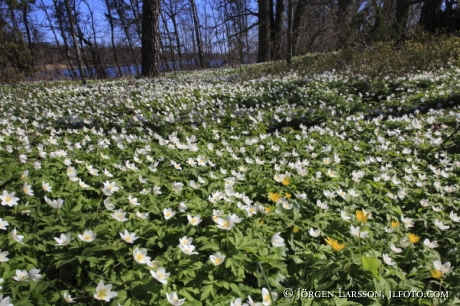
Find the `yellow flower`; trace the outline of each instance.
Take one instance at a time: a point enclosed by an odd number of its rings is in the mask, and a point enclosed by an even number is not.
[[[399,222],[397,221],[392,221],[391,224],[392,229],[393,228],[397,228],[399,226]]]
[[[272,211],[272,208],[270,207],[265,207],[265,213],[268,214]]]
[[[408,237],[409,237],[410,242],[414,243],[414,244],[418,242],[420,238],[420,237],[412,233],[409,233]]]
[[[287,193],[285,194],[286,198],[291,198],[291,194],[289,193]]]
[[[431,274],[433,277],[434,278],[438,279],[442,277],[442,272],[436,269],[433,269],[429,272],[431,272]]]
[[[270,192],[269,195],[270,200],[274,201],[272,202],[276,202],[280,199],[281,195],[278,193],[274,193]]]
[[[296,233],[300,231],[298,230],[300,230],[298,226],[294,225],[293,230],[292,228],[293,233]]]
[[[283,177],[282,184],[286,186],[289,185],[290,181],[290,179],[285,177],[284,179]]]
[[[324,240],[333,248],[331,249],[338,251],[342,250],[345,246],[345,244],[341,244],[336,240],[328,237]]]
[[[366,212],[363,208],[363,210],[357,210],[356,213],[357,219],[359,222],[366,223],[371,214],[370,212]]]

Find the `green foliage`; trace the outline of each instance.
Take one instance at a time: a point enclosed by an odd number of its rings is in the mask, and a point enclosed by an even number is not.
[[[28,73],[32,72],[34,68],[30,67],[31,55],[27,45],[22,38],[22,33],[16,30],[0,26],[0,83],[15,83],[24,80]]]
[[[70,294],[78,305],[101,305],[99,282],[112,285],[117,295],[109,299],[112,305],[168,305],[167,294],[176,293],[185,305],[228,305],[239,298],[244,302],[251,299],[274,305],[393,305],[445,304],[458,301],[459,283],[458,232],[460,157],[456,149],[460,124],[458,92],[459,69],[444,69],[437,72],[382,79],[328,73],[313,77],[305,77],[294,73],[268,76],[246,82],[233,79],[234,71],[198,73],[154,80],[119,80],[80,87],[67,83],[45,84],[21,84],[0,89],[2,104],[0,149],[0,223],[8,224],[0,237],[0,253],[7,252],[8,260],[0,261],[1,295],[10,297],[13,305],[66,305],[64,294]],[[389,298],[391,293],[400,291],[448,291],[453,297]],[[287,287],[297,292],[325,292],[334,296],[326,298],[314,296],[297,300],[282,295]],[[380,294],[363,298],[343,294],[360,291]],[[23,271],[27,272],[28,282],[13,279]],[[41,278],[33,275],[33,269],[39,269]]]

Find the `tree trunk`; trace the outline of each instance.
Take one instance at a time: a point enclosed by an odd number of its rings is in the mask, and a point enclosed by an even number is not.
[[[283,33],[284,21],[284,11],[285,9],[283,0],[276,0],[276,11],[271,13],[271,29],[272,51],[272,59],[278,60],[282,58],[281,55],[281,41]],[[273,7],[272,3],[270,6]],[[272,2],[273,0],[269,1]]]
[[[181,45],[180,38],[177,25],[176,16],[177,15],[172,15],[174,16],[170,16],[171,20],[173,25],[175,38],[177,47],[178,56],[179,66],[180,70],[183,70],[182,62],[183,60],[181,49]]]
[[[349,8],[352,3],[352,0],[338,0],[338,11],[337,9],[335,28],[337,35],[337,40],[336,49],[340,49],[347,40],[350,32],[349,27],[350,27]]]
[[[159,0],[144,0],[143,6],[142,27],[142,76],[147,77],[155,77],[159,75],[158,64],[159,52],[158,48],[159,32],[159,24],[160,2]]]
[[[286,62],[289,67],[291,66],[292,62],[292,13],[293,5],[292,0],[287,0],[288,2],[287,21],[288,22],[287,27],[287,39]]]
[[[31,63],[30,63],[33,68],[34,64],[34,54],[33,50],[32,45],[31,33],[29,25],[28,14],[30,8],[28,2],[24,2],[26,3],[22,3],[23,15],[23,20],[26,31],[28,44],[28,47],[30,51],[31,59]]]
[[[301,30],[303,16],[304,16],[307,3],[307,0],[299,0],[297,3],[295,10],[292,27],[292,55],[295,56],[297,55],[297,48],[298,42],[300,35],[300,28]]]
[[[191,6],[194,25],[195,29],[195,33],[196,43],[198,48],[198,52],[199,64],[200,68],[205,68],[206,66],[204,58],[202,42],[199,22],[195,1],[193,0],[189,0]]]
[[[258,62],[265,62],[270,61],[271,57],[271,48],[270,25],[270,0],[258,0],[258,19],[259,25],[258,48]]]
[[[167,60],[166,62],[166,67],[169,69],[173,70],[177,70],[176,65],[176,59],[173,46],[171,34],[168,27],[167,21],[165,17],[163,12],[162,11],[161,16],[164,26],[164,27],[169,44],[169,49],[170,59],[172,64],[171,68]],[[160,38],[160,45],[162,52],[162,54],[166,55],[162,41]]]
[[[41,4],[45,13],[45,15],[47,18],[51,31],[52,32],[55,39],[55,42],[58,48],[61,55],[62,59],[64,59],[66,66],[69,71],[72,71],[73,68],[71,67],[69,58],[65,56],[58,39],[57,36],[56,32],[53,27],[51,18],[48,13],[47,9],[43,1],[44,0],[41,0]],[[71,72],[71,76],[73,76],[73,72]],[[65,62],[66,58],[69,60],[69,62],[67,61],[66,60]]]
[[[397,0],[396,3],[396,10],[395,15],[396,21],[394,26],[397,34],[398,38],[402,36],[405,32],[407,24],[408,16],[409,12],[410,4],[408,0]]]
[[[134,47],[132,42],[132,38],[128,28],[128,23],[126,19],[126,17],[123,5],[126,4],[122,1],[118,0],[119,1],[114,1],[116,10],[118,15],[119,15],[122,27],[128,42],[129,48],[135,67],[136,73],[140,75],[138,64],[134,50]]]
[[[419,22],[420,24],[425,30],[434,33],[437,28],[438,21],[441,8],[442,4],[443,4],[443,0],[426,0],[423,5],[421,13]]]
[[[122,71],[119,65],[118,60],[117,51],[116,51],[114,35],[114,30],[115,26],[114,25],[114,21],[111,13],[109,0],[105,0],[106,8],[107,8],[107,12],[106,16],[109,22],[111,34],[111,45],[114,57],[114,61],[117,69],[118,74],[121,78],[122,74]]]
[[[76,52],[77,62],[80,73],[80,77],[83,85],[87,85],[85,84],[87,83],[85,73],[82,66],[81,58],[81,54],[76,35],[74,22],[72,12],[70,8],[69,2],[68,0],[64,0],[65,5],[67,13],[69,19],[71,35],[72,35],[74,46]]]
[[[57,0],[53,0],[53,2],[55,10],[56,17],[58,21],[59,29],[63,40],[65,53],[70,69],[70,74],[73,80],[75,77],[75,69],[73,65],[71,56],[70,55],[70,49],[68,39],[64,29],[63,13],[60,8],[58,4]]]

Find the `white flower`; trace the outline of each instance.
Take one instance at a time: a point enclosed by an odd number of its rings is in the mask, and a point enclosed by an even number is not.
[[[430,205],[430,201],[427,199],[424,199],[420,200],[420,202],[421,206],[426,207]]]
[[[149,213],[141,213],[138,211],[135,212],[136,216],[142,219],[147,219],[149,217]]]
[[[198,252],[194,252],[195,246],[194,246],[190,244],[188,245],[179,245],[180,250],[185,254],[187,255],[198,254]]]
[[[163,213],[166,220],[168,220],[176,214],[177,213],[170,208],[164,208]]]
[[[362,171],[358,170],[360,171],[353,171],[352,174],[352,180],[355,182],[360,182],[360,180],[364,177],[365,173],[366,172]]]
[[[22,163],[26,163],[27,159],[27,156],[23,154],[22,153],[19,157],[19,158],[21,162]]]
[[[218,252],[214,254],[209,256],[210,259],[213,264],[213,265],[217,266],[222,264],[225,259],[226,256],[223,255],[219,252]]]
[[[124,233],[119,233],[122,239],[126,241],[128,243],[132,243],[140,237],[138,237],[136,236],[135,232],[131,233],[128,232],[128,230],[125,230]]]
[[[187,217],[190,224],[194,226],[198,225],[202,220],[200,216],[195,216],[193,217],[188,214],[187,213]]]
[[[10,259],[7,256],[9,252],[7,251],[1,252],[1,248],[0,251],[0,262],[6,262]]]
[[[445,225],[440,221],[437,219],[435,219],[434,223],[436,227],[437,227],[441,230],[446,230],[450,228],[450,226]]]
[[[63,205],[64,202],[63,199],[60,198],[56,200],[53,200],[49,199],[45,196],[44,198],[47,203],[51,206],[56,209],[60,209]]]
[[[32,196],[34,195],[33,191],[31,187],[31,185],[29,185],[26,183],[24,183],[23,190],[25,194]]]
[[[138,203],[138,202],[137,198],[135,198],[130,195],[129,194],[128,199],[129,203],[134,206],[139,206],[142,204]]]
[[[29,275],[27,271],[23,270],[16,269],[16,276],[13,277],[13,279],[19,282],[28,282],[29,280]]]
[[[150,271],[151,275],[157,280],[161,283],[163,284],[167,284],[167,279],[170,275],[170,273],[167,273],[165,269],[166,268],[161,267],[159,268],[158,268],[156,272],[154,271]]]
[[[231,302],[230,306],[248,306],[247,302],[246,304],[245,302],[243,305],[242,300],[241,298],[237,298],[235,301],[231,301]]]
[[[390,246],[391,250],[396,253],[401,253],[402,251],[402,249],[401,248],[397,248],[394,244],[393,242]]]
[[[12,238],[16,241],[22,244],[25,244],[22,241],[24,237],[25,236],[19,235],[17,233],[16,226],[11,233]]]
[[[345,193],[342,189],[340,189],[336,191],[337,195],[338,195],[344,199],[345,199],[346,195],[346,191]]]
[[[451,267],[451,263],[449,262],[445,262],[447,263],[442,264],[440,260],[437,260],[433,262],[435,269],[441,272],[443,273],[441,274],[446,274],[451,272],[452,271],[454,267]]]
[[[402,200],[406,197],[407,193],[406,193],[405,189],[400,189],[397,194],[398,198],[400,198]]]
[[[47,192],[52,192],[52,187],[51,189],[50,184],[43,181],[42,182],[42,188]]]
[[[112,194],[120,189],[116,184],[116,182],[111,182],[107,181],[103,183],[104,187],[102,188],[102,192],[107,196],[111,196]]]
[[[140,263],[141,264],[146,264],[151,261],[149,260],[152,259],[148,256],[146,256],[147,252],[148,251],[144,248],[140,249],[137,247],[136,247],[133,252],[133,256],[136,262]]]
[[[390,258],[388,254],[383,254],[383,259],[386,264],[392,266],[397,264],[392,260],[394,259]]]
[[[85,183],[80,179],[78,180],[79,182],[79,186],[84,189],[91,187]]]
[[[185,204],[184,202],[180,202],[178,206],[178,210],[181,212],[185,212],[188,208]]]
[[[179,192],[183,187],[184,186],[183,183],[179,182],[174,182],[172,186],[172,187],[175,192]]]
[[[128,219],[126,217],[126,212],[125,212],[121,209],[117,209],[119,210],[115,210],[111,216],[118,221],[123,222],[127,221]]]
[[[315,237],[319,237],[321,233],[320,230],[312,228],[310,228],[309,231],[310,236]]]
[[[1,219],[0,217],[0,229],[5,230],[6,230],[6,228],[9,224],[9,222]]]
[[[369,235],[367,231],[361,231],[361,229],[358,225],[358,227],[354,227],[353,225],[350,225],[350,228],[351,234],[357,237],[364,238],[368,237]]]
[[[399,243],[403,248],[407,248],[411,243],[408,239],[407,237],[404,237],[400,239]]]
[[[90,165],[86,165],[86,167],[90,174],[94,176],[98,176],[99,174],[98,175],[99,170],[98,170],[92,167],[94,166]]]
[[[192,187],[194,189],[198,189],[202,186],[201,185],[196,183],[194,180],[190,180],[189,183],[190,187]]]
[[[178,306],[182,305],[185,301],[185,297],[184,299],[179,299],[177,293],[175,292],[170,292],[172,293],[167,293],[166,296],[169,303],[174,306]]]
[[[113,286],[114,285],[110,284],[104,285],[104,282],[101,280],[98,285],[97,284],[95,295],[94,293],[94,298],[98,300],[103,300],[109,302],[111,298],[112,298],[118,295],[118,293],[116,292],[112,292],[111,290]]]
[[[10,303],[10,297],[7,297],[3,298],[3,295],[0,294],[0,306],[12,306],[14,305]]]
[[[64,246],[69,244],[71,240],[70,233],[70,232],[66,234],[61,233],[60,238],[54,237],[54,240],[58,243],[54,245],[57,246]]]
[[[183,237],[179,239],[179,244],[180,242],[179,246],[191,245],[193,241],[193,239],[194,238],[190,237],[183,236]]]
[[[219,218],[217,218],[217,227],[221,229],[228,230],[229,230],[234,226],[234,222],[232,218],[229,216],[228,215],[225,219]]]
[[[330,198],[334,198],[335,196],[335,192],[333,191],[328,190],[324,190],[323,193],[326,197]]]
[[[458,214],[456,213],[455,213],[452,211],[451,210],[449,217],[450,215],[451,220],[455,222],[460,222],[460,217],[456,215]],[[1,218],[0,220],[1,222]]]
[[[272,297],[274,302],[276,300],[278,296],[276,292],[271,292],[271,296],[270,297],[270,293],[266,288],[262,288],[262,298],[263,302],[261,303],[265,306],[268,306],[272,304]]]
[[[326,202],[321,202],[318,198],[317,202],[317,206],[322,209],[327,210],[329,207]]]
[[[332,169],[328,169],[327,174],[328,176],[333,178],[337,177],[337,172],[333,171]]]
[[[103,203],[107,210],[113,211],[115,207],[114,205],[110,203],[110,199],[108,198],[106,198]]]
[[[113,177],[113,173],[112,175],[105,167],[103,171],[103,172],[105,176],[109,177]]]
[[[413,227],[414,225],[413,220],[411,218],[407,218],[403,216],[401,216],[401,220],[404,224],[406,227],[407,228]]]
[[[90,242],[94,241],[95,237],[96,237],[96,233],[95,233],[91,230],[85,230],[83,234],[84,235],[78,234],[78,238],[82,241],[86,242]]]
[[[274,247],[281,247],[285,246],[284,239],[281,237],[280,236],[281,232],[276,232],[271,238],[271,242]]]
[[[423,244],[429,248],[433,249],[439,246],[437,242],[438,241],[432,241],[432,242],[427,238],[426,238],[423,243]]]
[[[307,197],[308,196],[304,193],[300,194],[298,194],[297,193],[296,198],[300,200],[305,200]]]
[[[18,204],[18,202],[19,198],[15,197],[14,198],[15,192],[8,193],[5,189],[3,192],[3,195],[0,196],[0,198],[2,201],[2,205],[4,206],[6,205],[11,207]]]
[[[64,292],[63,297],[67,303],[75,303],[75,302],[71,296],[68,292]]]
[[[40,273],[39,275],[40,269],[31,269],[28,273],[28,279],[31,281],[37,281],[42,278],[42,276]]]
[[[351,218],[352,217],[348,216],[346,212],[342,210],[341,211],[341,218],[345,220],[350,220]]]
[[[160,195],[163,193],[160,191],[161,187],[159,187],[155,186],[152,191],[153,194],[156,195]]]

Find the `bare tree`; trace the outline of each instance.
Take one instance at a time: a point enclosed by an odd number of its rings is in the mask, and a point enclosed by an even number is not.
[[[81,53],[79,45],[77,39],[75,28],[74,21],[71,9],[68,0],[64,0],[64,2],[67,14],[67,17],[70,24],[70,29],[76,54],[77,63],[79,70],[80,74],[80,78],[83,85],[87,84],[85,72],[83,69],[81,57]]]
[[[160,0],[144,0],[142,11],[142,76],[147,77],[154,77],[159,75],[158,63],[159,55],[158,43],[159,37],[159,26],[160,4]]]

